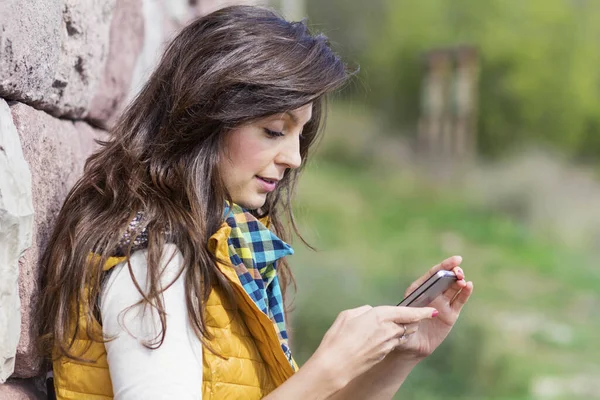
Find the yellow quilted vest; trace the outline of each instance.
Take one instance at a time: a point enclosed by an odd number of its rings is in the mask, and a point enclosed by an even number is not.
[[[219,288],[213,288],[206,304],[206,326],[213,335],[210,345],[219,355],[214,354],[207,349],[203,348],[203,399],[261,399],[295,373],[282,350],[273,323],[256,305],[243,288],[234,269],[219,262],[218,267],[232,284],[238,309],[237,313],[226,301],[226,297]],[[90,341],[87,336],[84,318],[79,321],[80,330],[73,347],[75,354],[81,354],[82,358],[96,360],[92,363],[85,363],[62,357],[53,361],[54,381],[57,399],[105,400],[114,398],[104,344]],[[225,224],[209,239],[209,249],[220,259],[229,260],[227,241],[231,228]],[[108,260],[103,269],[108,270],[126,259],[114,257]],[[101,332],[102,328],[98,323],[94,328]],[[84,352],[86,345],[91,346]]]

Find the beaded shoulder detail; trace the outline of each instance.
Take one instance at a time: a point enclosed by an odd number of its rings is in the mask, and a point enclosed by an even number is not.
[[[115,256],[125,256],[127,248],[131,247],[130,253],[132,253],[137,250],[144,249],[147,247],[148,239],[148,231],[144,224],[143,212],[138,212],[134,218],[129,223],[125,231],[120,238],[115,254]]]

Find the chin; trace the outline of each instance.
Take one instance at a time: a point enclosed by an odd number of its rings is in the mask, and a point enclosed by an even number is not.
[[[241,199],[232,199],[235,203],[244,208],[250,210],[255,210],[265,205],[266,199],[266,195],[256,195]]]

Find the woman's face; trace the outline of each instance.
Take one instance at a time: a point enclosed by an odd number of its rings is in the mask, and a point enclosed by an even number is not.
[[[285,113],[273,115],[239,127],[228,133],[224,139],[223,154],[219,166],[224,183],[232,198],[233,202],[248,209],[256,209],[264,205],[268,193],[276,189],[278,181],[282,179],[286,170],[290,168],[297,168],[301,165],[300,144],[300,138],[304,125],[312,118],[312,102],[297,109]]]

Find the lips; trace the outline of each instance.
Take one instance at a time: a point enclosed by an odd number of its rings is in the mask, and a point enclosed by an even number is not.
[[[278,179],[267,178],[259,176],[256,176],[260,179],[268,183],[272,184],[276,184],[278,181]]]
[[[275,190],[278,182],[279,180],[277,179],[258,176],[256,176],[262,187],[262,189],[266,191],[266,192],[270,192]]]

